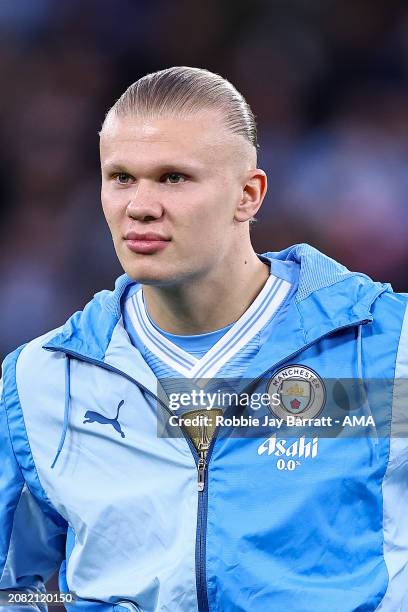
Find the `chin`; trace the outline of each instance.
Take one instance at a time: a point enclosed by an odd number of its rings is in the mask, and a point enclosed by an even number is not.
[[[161,265],[160,268],[155,266],[147,265],[126,265],[128,266],[123,266],[124,270],[131,279],[143,285],[158,286],[167,286],[175,284],[178,276],[168,270],[166,272],[165,266]]]
[[[124,269],[125,271],[131,279],[143,285],[159,287],[172,287],[181,286],[194,280],[195,280],[195,276],[184,271],[167,269],[162,265],[160,269],[156,270],[151,269],[147,270],[145,266],[130,266]]]
[[[145,255],[133,257],[121,257],[120,262],[123,269],[131,279],[143,285],[169,287],[183,284],[183,283],[195,280],[199,275],[192,265],[188,266],[181,258],[174,259],[166,256],[158,257],[155,255]]]

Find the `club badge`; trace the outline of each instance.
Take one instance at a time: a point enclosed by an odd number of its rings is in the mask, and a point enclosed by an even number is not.
[[[279,397],[279,404],[276,400],[270,402],[271,409],[277,417],[285,419],[288,415],[297,416],[304,418],[315,418],[321,413],[324,407],[326,399],[326,392],[324,383],[321,377],[312,369],[301,365],[292,365],[279,369],[270,380],[267,386],[267,392],[271,398],[275,398]]]

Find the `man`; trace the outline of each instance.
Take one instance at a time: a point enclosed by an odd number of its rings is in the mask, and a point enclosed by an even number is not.
[[[73,594],[79,610],[245,611],[284,610],[297,611],[408,610],[407,441],[395,427],[406,422],[405,389],[386,383],[407,376],[406,298],[360,274],[352,273],[306,244],[259,256],[252,249],[249,227],[266,194],[266,175],[256,164],[256,125],[250,107],[231,84],[209,71],[182,67],[151,74],[132,84],[107,114],[101,133],[102,205],[124,273],[113,292],[103,291],[63,326],[19,348],[4,361],[1,412],[0,587],[5,593],[18,589],[39,596],[45,582],[59,566],[60,591]],[[344,424],[329,431],[339,413],[363,421],[363,433],[351,436]],[[354,397],[345,380],[367,381]],[[374,392],[368,381],[381,379],[381,393]],[[227,406],[222,397],[227,390],[233,399]]]

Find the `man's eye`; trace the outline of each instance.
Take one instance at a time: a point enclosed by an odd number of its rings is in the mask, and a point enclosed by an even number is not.
[[[127,173],[122,172],[114,175],[114,178],[117,183],[122,184],[128,184],[131,178]]]
[[[185,180],[185,176],[179,173],[169,173],[164,177],[165,181],[174,184],[182,182],[186,181]]]

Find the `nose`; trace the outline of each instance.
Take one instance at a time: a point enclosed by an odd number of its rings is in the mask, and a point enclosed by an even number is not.
[[[132,194],[131,198],[128,203],[126,210],[128,217],[140,221],[146,221],[158,219],[163,215],[163,208],[153,187],[149,186],[146,182],[140,180]]]

